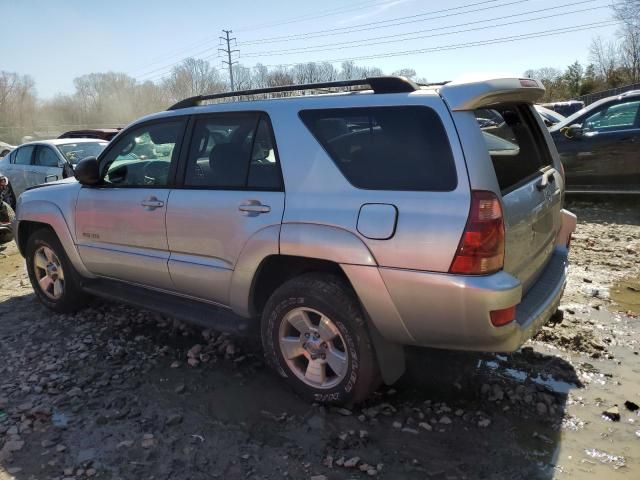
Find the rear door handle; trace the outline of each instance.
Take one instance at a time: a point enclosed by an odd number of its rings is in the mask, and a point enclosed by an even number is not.
[[[270,206],[261,204],[259,201],[249,201],[249,202],[239,205],[238,209],[242,212],[250,216],[254,216],[265,213],[269,213],[271,210]]]
[[[536,185],[536,187],[538,191],[542,191],[547,188],[549,184],[554,182],[555,181],[554,172],[552,169],[544,174],[541,180]]]
[[[164,202],[159,200],[155,197],[151,197],[148,199],[146,199],[141,202],[141,206],[145,207],[145,209],[150,210],[154,210],[157,208],[163,207],[164,206]]]

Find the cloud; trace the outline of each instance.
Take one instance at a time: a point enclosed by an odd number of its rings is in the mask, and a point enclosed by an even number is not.
[[[367,11],[355,15],[349,18],[339,21],[338,24],[342,25],[351,23],[376,16],[396,6],[413,1],[414,0],[396,0],[389,3],[384,4]],[[366,7],[363,7],[363,10],[366,10]]]

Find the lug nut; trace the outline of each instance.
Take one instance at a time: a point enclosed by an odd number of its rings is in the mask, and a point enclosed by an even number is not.
[[[310,335],[308,332],[304,334],[305,338],[309,338],[310,336]]]
[[[321,354],[321,359],[325,360],[326,358],[326,354],[322,353],[324,354]]]
[[[327,349],[328,346],[326,342],[324,342],[321,344],[321,348],[326,349]]]

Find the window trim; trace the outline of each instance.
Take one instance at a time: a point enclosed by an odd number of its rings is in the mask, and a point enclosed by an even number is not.
[[[236,111],[204,112],[190,115],[188,124],[185,134],[185,148],[182,149],[174,188],[181,190],[236,191],[259,192],[285,192],[285,186],[280,157],[276,141],[275,132],[270,117],[266,111],[258,110],[239,110]],[[256,115],[256,124],[254,128],[254,142],[257,130],[262,119],[266,120],[269,129],[280,180],[280,188],[267,188],[247,187],[248,177],[245,181],[245,187],[229,187],[197,186],[185,185],[186,175],[196,122],[203,119],[222,116]],[[250,164],[247,173],[248,175],[250,171]]]
[[[105,148],[97,158],[100,174],[100,181],[95,185],[89,186],[83,185],[83,188],[100,188],[111,189],[115,188],[138,189],[151,189],[158,190],[175,188],[176,173],[177,167],[181,158],[185,137],[186,128],[188,119],[183,115],[178,115],[174,116],[169,116],[138,123],[120,131],[114,140],[120,140],[132,131],[149,126],[166,123],[179,123],[179,130],[174,148],[177,152],[175,159],[171,161],[166,185],[118,185],[108,184],[104,182],[104,177],[107,173],[103,164],[105,157],[114,149],[118,142],[109,142]]]
[[[427,105],[409,104],[404,104],[400,105],[380,105],[314,108],[299,109],[298,114],[298,118],[306,130],[314,139],[337,169],[348,184],[355,189],[365,191],[396,192],[433,193],[439,193],[452,192],[458,189],[460,182],[458,170],[456,163],[454,150],[448,134],[446,126],[437,110]],[[439,121],[445,136],[446,143],[451,154],[451,164],[453,169],[454,181],[451,188],[443,189],[420,189],[376,188],[366,188],[355,185],[347,176],[331,154],[325,147],[323,143],[307,124],[302,115],[307,112],[338,111],[350,111],[359,110],[363,111],[377,109],[402,109],[415,108],[424,109],[432,111]]]

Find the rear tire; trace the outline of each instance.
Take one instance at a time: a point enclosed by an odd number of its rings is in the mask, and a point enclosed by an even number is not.
[[[353,404],[366,399],[380,384],[379,370],[374,350],[360,305],[349,285],[340,278],[333,275],[312,273],[303,275],[288,281],[278,288],[269,299],[263,311],[261,327],[263,347],[267,361],[287,382],[299,394],[310,401],[331,404]]]
[[[26,254],[27,269],[32,286],[37,297],[46,307],[59,313],[71,313],[83,308],[89,301],[88,295],[82,291],[80,284],[80,276],[74,269],[56,235],[48,228],[38,229],[27,239]]]

